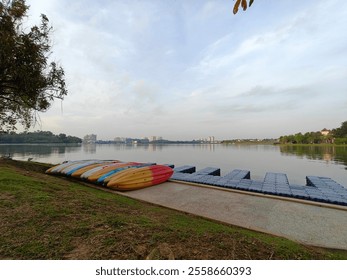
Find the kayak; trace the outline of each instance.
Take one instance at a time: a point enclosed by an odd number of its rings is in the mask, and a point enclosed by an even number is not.
[[[86,180],[93,183],[100,184],[112,189],[122,191],[134,190],[159,184],[168,180],[173,175],[173,168],[166,165],[158,165],[154,163],[126,162],[122,162],[115,160],[77,160],[75,161],[68,161],[52,167],[45,172],[48,174],[69,176],[83,180]]]
[[[137,189],[151,186],[162,183],[166,181],[170,178],[173,173],[173,169],[167,166],[161,165],[153,165],[137,168],[129,168],[125,170],[121,171],[112,177],[110,181],[107,183],[107,187],[118,190],[133,190]]]
[[[137,165],[141,163],[131,162],[129,163],[117,163],[110,165],[107,167],[103,168],[100,170],[87,177],[87,180],[91,182],[95,182],[102,176],[111,171],[119,168],[128,166],[133,165]]]
[[[57,165],[52,167],[47,170],[46,171],[47,174],[57,174],[59,173],[66,168],[75,164],[86,163],[86,162],[90,162],[92,160],[80,160],[76,161],[66,161],[61,164]]]
[[[96,167],[101,167],[110,164],[120,162],[118,161],[106,161],[108,162],[97,163],[91,164],[77,169],[72,172],[71,175],[73,177],[79,178],[83,174],[90,170],[94,169]]]

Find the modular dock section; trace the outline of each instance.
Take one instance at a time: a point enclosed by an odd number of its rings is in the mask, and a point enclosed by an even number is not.
[[[195,166],[186,165],[174,168],[174,173],[170,179],[172,181],[181,181],[191,183],[207,185],[224,188],[253,192],[272,195],[306,200],[331,204],[347,206],[347,188],[341,185],[330,178],[315,176],[306,176],[307,185],[290,184],[286,174],[269,172],[265,174],[264,180],[251,180],[250,170],[244,170],[236,169],[223,176],[220,176],[220,169],[215,167],[208,167],[197,171]]]

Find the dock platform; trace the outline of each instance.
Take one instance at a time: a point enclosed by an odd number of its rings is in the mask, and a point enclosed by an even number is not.
[[[184,182],[207,185],[223,188],[253,192],[272,195],[299,199],[338,205],[347,206],[347,188],[341,185],[330,178],[315,176],[306,176],[307,185],[290,184],[286,174],[270,172],[266,173],[263,180],[252,180],[251,175],[249,170],[235,169],[223,176],[220,176],[220,168],[208,167],[196,172],[196,166],[186,166],[174,168],[174,173],[169,181]]]

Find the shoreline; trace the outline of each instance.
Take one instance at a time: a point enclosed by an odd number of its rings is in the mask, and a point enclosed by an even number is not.
[[[0,229],[0,259],[146,259],[155,250],[164,246],[175,259],[280,259],[347,259],[347,250],[330,249],[305,245],[284,238],[214,221],[190,214],[130,198],[102,189],[91,188],[70,179],[47,175],[43,173],[50,165],[32,162],[9,160],[0,160],[0,192],[3,211],[0,214],[3,225]],[[167,256],[159,256],[159,259],[167,259]],[[156,189],[148,188],[148,192]]]

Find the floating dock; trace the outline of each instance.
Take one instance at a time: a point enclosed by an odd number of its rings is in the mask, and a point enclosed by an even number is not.
[[[234,169],[222,177],[220,168],[209,167],[196,171],[196,166],[185,165],[174,168],[174,172],[169,181],[185,182],[195,184],[207,185],[224,188],[258,193],[299,199],[338,205],[347,206],[347,188],[346,188],[330,178],[315,176],[306,176],[306,185],[290,184],[286,174],[282,173],[278,173],[268,172],[262,181],[251,179],[251,174],[249,170]]]

